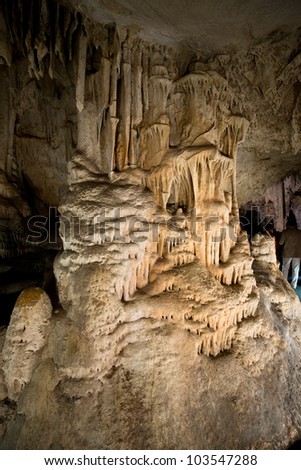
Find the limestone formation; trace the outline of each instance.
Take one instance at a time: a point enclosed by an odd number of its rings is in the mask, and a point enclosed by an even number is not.
[[[14,308],[9,326],[6,333],[5,340],[2,351],[3,361],[4,382],[7,388],[7,395],[9,399],[17,400],[26,384],[30,381],[33,371],[39,360],[39,353],[46,342],[47,330],[52,310],[51,303],[46,293],[37,288],[28,288],[23,291],[19,297]]]
[[[54,278],[48,272],[39,286],[24,290],[16,302],[6,333],[0,329],[0,397],[3,401],[3,418],[0,433],[2,449],[186,449],[283,449],[301,436],[300,378],[299,361],[301,352],[300,301],[279,271],[274,239],[266,232],[249,239],[242,218],[257,203],[259,218],[267,222],[271,215],[276,231],[282,231],[289,210],[293,210],[300,222],[300,99],[299,95],[300,31],[274,32],[233,49],[204,52],[190,41],[190,50],[129,24],[132,12],[114,1],[115,23],[107,11],[110,2],[78,1],[4,1],[0,8],[0,136],[0,160],[1,276],[22,263],[17,257],[29,253],[38,260],[55,251]],[[58,215],[51,219],[52,207]]]

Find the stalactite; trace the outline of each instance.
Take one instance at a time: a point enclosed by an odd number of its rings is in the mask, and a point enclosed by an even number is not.
[[[167,207],[168,201],[172,200],[172,205],[176,208],[183,204],[187,213],[195,210],[195,217],[190,219],[190,229],[196,238],[194,252],[203,264],[209,266],[214,265],[218,266],[220,262],[224,263],[229,259],[231,249],[235,244],[233,237],[237,232],[230,227],[230,215],[233,208],[233,199],[230,193],[233,175],[233,161],[221,155],[213,148],[203,148],[192,151],[181,151],[166,157],[160,167],[156,167],[148,174],[147,184],[157,197],[157,201],[163,208]]]
[[[130,140],[129,157],[129,165],[132,167],[136,167],[138,162],[139,142],[138,137],[138,133],[137,129],[141,122],[143,117],[142,94],[142,54],[141,45],[138,43],[136,43],[133,49],[132,55],[133,55],[132,65],[133,69],[132,78],[132,106],[131,113],[132,117],[131,122]]]
[[[80,22],[80,15],[66,8],[56,1],[50,3],[45,0],[37,3],[35,2],[22,2],[16,0],[12,2],[6,2],[4,10],[6,23],[9,29],[9,34],[19,53],[27,58],[29,75],[39,80],[48,73],[51,78],[55,78],[57,66],[56,58],[57,56],[64,70],[66,66],[66,59],[65,54],[68,48],[70,61],[73,56],[73,36]]]
[[[117,84],[120,77],[120,72],[121,50],[120,41],[117,29],[116,28],[111,32],[110,49],[110,56],[112,64],[111,68],[110,87],[109,111],[108,118],[109,119],[108,126],[108,136],[106,140],[108,148],[108,157],[110,161],[109,172],[115,171],[116,163],[116,159],[115,152],[117,131],[117,127],[119,122],[119,118],[117,115]]]
[[[14,107],[10,108],[11,100],[11,94],[9,86],[9,74],[8,70],[1,67],[0,72],[1,83],[0,92],[0,99],[1,103],[0,112],[0,135],[1,139],[0,156],[0,170],[5,170],[8,162],[8,152],[11,151],[11,146],[10,142],[13,137],[9,133],[11,120],[14,114]]]
[[[142,52],[141,47],[138,43],[133,53],[133,77],[132,75],[133,84],[132,93],[133,91],[132,110],[132,126],[137,127],[141,122],[143,117],[142,94],[142,71],[143,71],[141,63],[142,59]]]
[[[254,315],[258,304],[258,297],[254,295],[254,298],[246,298],[245,303],[241,305],[239,304],[229,308],[229,310],[223,310],[223,312],[218,311],[216,314],[201,318],[205,327],[195,331],[195,334],[199,335],[201,341],[198,348],[199,354],[202,354],[216,356],[221,352],[230,349],[231,347],[237,331],[237,325],[243,321],[243,319]],[[190,329],[193,328],[191,324]]]
[[[121,77],[120,97],[119,95],[120,105],[120,120],[118,126],[118,138],[117,153],[116,157],[117,161],[117,169],[122,170],[128,166],[129,162],[130,131],[131,129],[131,107],[132,85],[132,65],[131,67],[132,55],[131,51],[132,45],[132,39],[128,36],[122,45]]]
[[[93,102],[95,102],[96,108],[96,116],[98,128],[98,141],[99,141],[102,128],[105,118],[104,114],[109,104],[110,86],[111,68],[111,64],[110,60],[104,57],[101,57],[100,62],[100,67],[99,71],[92,75],[91,79],[92,83]]]
[[[12,47],[11,43],[8,29],[4,15],[4,14],[1,8],[0,11],[0,64],[4,63],[10,66],[12,61]]]
[[[150,58],[149,51],[146,45],[143,47],[142,54],[142,89],[143,111],[143,118],[144,116],[144,119],[148,112],[149,108],[149,62]]]
[[[134,258],[126,260],[121,266],[119,274],[119,281],[116,280],[115,285],[115,292],[119,299],[127,302],[132,300],[137,288],[142,288],[148,284],[151,270],[155,263],[157,256],[154,257],[150,255],[148,251],[150,248],[149,241],[146,245],[136,246],[134,253]],[[146,247],[147,251],[144,251]]]
[[[77,13],[73,12],[67,33],[66,40],[67,38],[67,49],[69,52],[69,60],[71,61],[73,57],[73,47],[72,45],[74,33],[75,33],[80,23],[79,19],[79,15]],[[65,33],[65,28],[64,30],[64,35]]]
[[[139,161],[140,166],[145,169],[149,169],[154,166],[160,163],[164,154],[169,149],[169,142],[170,126],[169,119],[166,113],[167,99],[172,83],[165,65],[166,50],[158,47],[154,46],[151,51],[144,47],[141,62],[142,66],[141,73],[143,112],[143,124],[140,132],[141,154]]]
[[[82,112],[84,108],[85,94],[85,81],[86,69],[87,47],[87,36],[83,29],[81,29],[79,34],[78,43],[77,69],[76,86],[76,106],[79,112]]]

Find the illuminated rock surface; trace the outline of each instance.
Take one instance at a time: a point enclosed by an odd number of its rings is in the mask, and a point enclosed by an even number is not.
[[[44,274],[38,285],[23,290],[16,303],[8,326],[0,329],[1,448],[9,449],[282,449],[301,437],[300,383],[301,303],[278,269],[274,239],[267,234],[249,238],[240,226],[239,207],[259,203],[262,218],[273,212],[276,230],[282,230],[288,210],[292,207],[298,219],[301,213],[298,174],[301,148],[300,113],[300,35],[295,26],[294,15],[286,18],[286,29],[277,21],[273,31],[262,20],[255,33],[234,47],[226,30],[224,47],[218,36],[205,48],[204,32],[192,48],[196,32],[192,27],[189,38],[178,25],[178,36],[168,26],[165,36],[145,26],[155,19],[142,14],[134,1],[109,2],[81,1],[74,4],[42,1],[38,10],[17,0],[4,3],[0,16],[0,136],[3,143],[0,150],[1,280],[22,273],[19,258],[35,260],[32,270]],[[230,10],[239,37],[242,17],[235,16],[235,1]],[[60,225],[58,238],[58,218],[48,220],[52,207],[59,211]],[[18,287],[4,287],[2,293],[17,292],[22,284],[18,277]],[[198,2],[189,2],[192,13]]]

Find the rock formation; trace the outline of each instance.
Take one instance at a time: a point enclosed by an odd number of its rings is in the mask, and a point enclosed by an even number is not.
[[[142,37],[134,27],[98,22],[68,2],[14,2],[5,1],[0,9],[1,105],[0,201],[2,274],[17,264],[19,256],[54,258],[55,288],[48,270],[38,287],[30,287],[19,295],[6,331],[0,330],[0,396],[3,410],[1,447],[5,449],[138,449],[282,449],[301,436],[301,423],[299,358],[301,353],[300,302],[277,268],[274,240],[259,234],[250,241],[240,225],[239,205],[260,197],[261,207],[273,204],[273,215],[280,231],[284,225],[284,205],[299,214],[299,175],[286,177],[288,199],[280,199],[278,187],[287,173],[281,169],[263,185],[263,174],[246,183],[248,163],[243,160],[249,153],[255,162],[284,146],[286,152],[298,157],[300,150],[298,76],[300,35],[275,33],[246,49],[205,59],[198,52],[189,57],[187,69],[183,71],[183,60],[171,46]],[[296,171],[296,159],[292,156],[286,172]],[[270,63],[264,60],[272,49]]]
[[[51,303],[47,295],[41,289],[35,288],[24,289],[16,303],[12,317],[6,333],[4,347],[2,351],[3,361],[4,382],[7,384],[7,395],[9,399],[18,400],[23,388],[30,380],[33,371],[39,361],[39,352],[45,344],[47,328],[52,311]]]

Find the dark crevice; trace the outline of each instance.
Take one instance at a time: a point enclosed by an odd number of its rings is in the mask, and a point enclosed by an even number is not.
[[[301,450],[301,440],[297,440],[288,447],[288,450]]]
[[[54,258],[57,253],[55,250],[52,252],[40,249],[28,254],[24,254],[13,258],[5,259],[0,259],[0,301],[1,305],[0,326],[8,326],[12,312],[17,299],[20,294],[24,289],[32,287],[38,287],[44,289],[50,298],[53,308],[59,308],[59,300],[56,286],[56,282],[53,271],[53,264]]]

